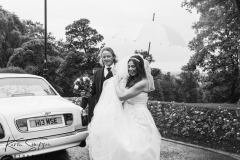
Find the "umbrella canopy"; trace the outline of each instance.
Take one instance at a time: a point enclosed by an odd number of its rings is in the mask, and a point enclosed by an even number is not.
[[[140,41],[151,42],[166,45],[173,45],[186,47],[187,46],[185,42],[179,33],[175,30],[167,25],[161,24],[155,21],[144,21],[146,22],[135,23],[125,27],[124,29],[114,36],[112,37],[115,38],[122,38],[126,40]]]

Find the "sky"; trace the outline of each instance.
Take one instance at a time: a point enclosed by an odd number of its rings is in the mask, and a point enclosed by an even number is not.
[[[155,16],[154,20],[159,23],[164,24],[176,30],[182,37],[187,44],[196,36],[193,29],[191,27],[194,22],[198,21],[199,15],[195,13],[190,13],[180,6],[183,0],[47,0],[47,31],[52,33],[58,39],[65,39],[65,27],[82,18],[87,18],[90,22],[90,26],[98,31],[99,34],[103,35],[105,46],[111,47],[117,55],[120,60],[127,55],[133,54],[135,50],[142,50],[147,51],[149,43],[143,42],[134,42],[130,40],[126,40],[119,38],[113,38],[113,36],[120,32],[125,27],[131,24],[146,21],[152,21],[154,12]],[[162,45],[151,43],[150,54],[152,54],[156,62],[152,63],[151,67],[159,68],[165,72],[180,72],[182,66],[187,64],[191,56],[195,53],[187,47]],[[0,0],[0,5],[6,10],[19,16],[20,19],[25,20],[30,20],[44,24],[44,0]]]

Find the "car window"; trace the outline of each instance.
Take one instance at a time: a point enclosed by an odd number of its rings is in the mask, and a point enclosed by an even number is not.
[[[10,97],[25,96],[41,96],[56,95],[56,94],[50,85],[40,78],[1,78],[0,81],[0,98]]]

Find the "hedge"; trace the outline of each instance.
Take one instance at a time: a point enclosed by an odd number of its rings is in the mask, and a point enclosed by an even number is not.
[[[213,148],[222,150],[234,153],[240,153],[240,108],[230,109],[225,109],[226,107],[211,108],[197,107],[196,106],[192,107],[186,104],[158,102],[149,102],[148,107],[153,116],[157,126],[162,136],[166,138],[172,139]]]
[[[19,67],[9,67],[5,68],[0,68],[0,73],[16,73],[27,74],[27,72],[26,71]]]

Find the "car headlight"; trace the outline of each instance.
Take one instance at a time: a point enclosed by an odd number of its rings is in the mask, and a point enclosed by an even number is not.
[[[0,139],[4,138],[5,136],[5,135],[2,124],[0,122]]]
[[[20,119],[16,120],[16,122],[17,126],[20,131],[28,131],[27,120],[25,117],[24,119]]]

